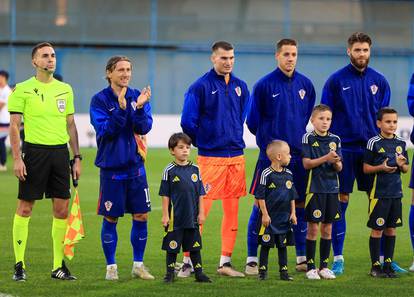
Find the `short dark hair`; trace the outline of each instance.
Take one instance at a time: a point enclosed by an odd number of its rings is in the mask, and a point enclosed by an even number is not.
[[[312,111],[312,116],[317,113],[326,111],[330,111],[332,114],[332,112],[331,108],[327,105],[323,104],[321,104],[314,106],[314,107]]]
[[[32,60],[36,54],[38,50],[44,47],[51,47],[53,48],[52,44],[48,42],[41,42],[43,43],[39,43],[34,46],[32,50]]]
[[[285,38],[280,40],[279,40],[276,45],[276,52],[279,52],[281,50],[282,46],[286,45],[290,45],[298,47],[297,46],[297,41],[293,39]]]
[[[226,41],[217,41],[215,42],[214,42],[211,48],[212,50],[212,52],[214,52],[220,48],[227,51],[232,50],[234,50],[234,46],[230,43]]]
[[[112,72],[115,68],[117,63],[121,61],[126,61],[130,63],[131,64],[131,68],[132,70],[132,65],[131,61],[128,57],[124,56],[112,56],[108,61],[107,60],[106,71]],[[110,79],[106,76],[106,78],[109,84],[111,83]]]
[[[398,116],[398,113],[394,108],[390,107],[384,107],[380,109],[377,113],[377,119],[378,121],[382,121],[384,115],[387,114],[397,114]]]
[[[2,76],[6,78],[6,81],[8,81],[9,77],[9,73],[5,70],[0,70],[0,76]]]
[[[372,41],[370,37],[366,34],[362,32],[354,32],[348,39],[348,48],[350,48],[354,45],[353,44],[358,42],[361,43],[368,43],[370,47],[372,45]]]
[[[177,146],[179,141],[181,141],[188,145],[192,145],[192,141],[190,137],[186,134],[182,132],[178,132],[180,133],[174,133],[169,139],[168,144],[168,148],[172,150]]]

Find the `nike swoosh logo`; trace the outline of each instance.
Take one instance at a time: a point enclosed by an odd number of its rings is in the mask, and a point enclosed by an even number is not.
[[[343,91],[350,89],[352,87],[348,86],[350,87],[342,87]]]
[[[280,95],[280,93],[276,93],[278,94],[272,94],[273,99],[274,98]]]
[[[109,111],[112,111],[116,108],[114,107],[112,108],[110,108]]]
[[[302,233],[307,232],[307,229],[303,229],[303,231],[301,228],[300,232]]]
[[[141,240],[146,240],[147,238],[146,237],[144,238],[139,237],[138,239]]]
[[[214,90],[216,91],[212,91],[211,94],[215,94],[218,90]]]
[[[111,243],[115,241],[113,240],[109,241],[104,241],[104,243]]]
[[[341,236],[339,235],[345,234],[345,232],[341,232],[341,233],[336,234],[336,236]]]

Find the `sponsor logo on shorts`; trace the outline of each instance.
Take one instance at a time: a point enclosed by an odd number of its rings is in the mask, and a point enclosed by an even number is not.
[[[399,154],[400,154],[404,151],[403,150],[401,146],[397,146],[396,148],[396,152]]]
[[[401,218],[398,218],[396,222],[396,224],[398,224],[402,223],[402,222]]]
[[[171,240],[173,241],[170,241],[169,246],[171,249],[176,249],[178,245],[176,241],[175,240]]]
[[[105,207],[107,211],[111,211],[110,210],[112,207],[113,203],[110,201],[106,201],[104,204]]]
[[[306,94],[306,91],[304,89],[300,89],[298,92],[301,99],[303,100]]]
[[[292,187],[292,181],[288,180],[286,182],[286,187],[287,189],[291,189]]]
[[[57,99],[56,101],[57,107],[59,112],[63,113],[65,111],[66,107],[66,100],[64,99]]]
[[[198,175],[194,173],[194,174],[191,175],[191,179],[193,182],[197,182],[198,178]]]
[[[235,89],[235,91],[239,98],[241,96],[242,92],[240,86],[237,86]]]
[[[377,218],[376,223],[378,226],[382,226],[386,223],[385,222],[384,218],[380,218],[382,217],[378,218]]]
[[[320,218],[322,214],[320,210],[318,209],[317,209],[313,211],[313,216],[318,219],[319,218]]]
[[[270,236],[269,234],[266,234],[262,235],[262,238],[263,242],[269,242],[271,237]]]
[[[377,92],[378,90],[378,87],[374,84],[370,86],[371,91],[374,96]]]
[[[200,245],[198,241],[196,241],[193,245],[193,247],[200,247]]]
[[[336,151],[337,147],[336,143],[334,142],[330,142],[329,145],[330,150],[332,151]]]

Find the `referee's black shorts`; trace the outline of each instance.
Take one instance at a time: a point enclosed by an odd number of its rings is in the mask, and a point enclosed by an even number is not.
[[[50,146],[46,145],[31,144],[26,142],[23,147],[22,158],[25,164],[27,173],[26,180],[24,181],[19,181],[19,188],[18,199],[31,201],[34,200],[42,200],[45,194],[45,198],[53,198],[70,199],[70,159],[67,144]]]

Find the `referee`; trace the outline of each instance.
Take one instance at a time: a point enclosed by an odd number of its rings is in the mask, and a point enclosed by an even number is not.
[[[73,178],[78,180],[81,170],[81,157],[79,153],[78,136],[74,118],[74,100],[71,86],[52,78],[56,67],[56,56],[52,44],[44,42],[35,46],[32,51],[32,64],[36,71],[35,76],[21,83],[17,84],[9,98],[8,109],[11,115],[10,124],[10,139],[14,164],[14,174],[19,179],[18,202],[13,224],[13,244],[16,262],[13,281],[26,281],[25,264],[24,257],[28,234],[28,226],[33,207],[36,200],[41,200],[45,196],[52,199],[53,211],[52,237],[53,241],[53,269],[51,275],[53,279],[68,280],[75,280],[63,261],[63,243],[66,230],[70,192],[70,173],[68,141],[74,156]],[[22,152],[20,152],[20,126],[23,115],[25,126],[25,141]]]

